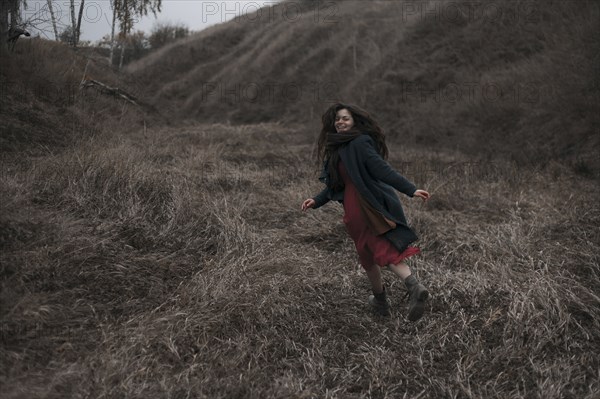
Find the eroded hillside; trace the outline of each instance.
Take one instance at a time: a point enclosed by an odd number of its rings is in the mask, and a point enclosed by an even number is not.
[[[599,147],[597,129],[599,125],[597,57],[600,37],[598,33],[599,5],[591,1],[542,1],[520,2],[499,0],[490,4],[449,1],[422,2],[378,1],[284,2],[253,16],[246,16],[214,27],[168,47],[130,66],[129,71],[147,87],[154,102],[174,119],[242,123],[273,121],[295,121],[317,128],[320,115],[327,104],[337,100],[358,103],[379,117],[391,136],[399,141],[431,148],[453,148],[486,157],[500,155],[526,162],[544,162],[556,158],[597,166],[595,154]]]

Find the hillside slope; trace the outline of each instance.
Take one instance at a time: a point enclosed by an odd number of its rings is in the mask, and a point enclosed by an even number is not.
[[[280,120],[305,123],[315,128],[326,105],[337,100],[358,103],[382,120],[391,137],[433,148],[449,147],[485,156],[500,154],[522,161],[544,161],[558,157],[593,164],[598,147],[598,81],[599,17],[599,4],[589,1],[520,2],[499,0],[492,3],[371,1],[285,2],[256,14],[221,24],[168,47],[129,66],[129,72],[151,93],[154,103],[175,119],[194,119],[206,122],[248,123]]]
[[[139,106],[134,105],[98,86],[81,85],[82,81],[93,80],[118,89],[135,97],[139,91],[126,75],[120,74],[106,66],[106,61],[93,47],[73,49],[62,43],[37,38],[19,40],[13,52],[0,54],[0,153],[7,155],[11,152],[20,158],[19,152],[46,152],[64,149],[78,140],[90,138],[104,131],[112,131],[123,126],[133,127],[144,122],[159,122],[158,118],[149,111],[153,109],[138,101]]]

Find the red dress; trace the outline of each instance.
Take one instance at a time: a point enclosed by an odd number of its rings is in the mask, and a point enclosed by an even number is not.
[[[360,260],[361,265],[365,268],[369,268],[376,264],[383,267],[389,264],[397,264],[406,258],[421,253],[418,247],[410,246],[401,253],[384,237],[375,233],[363,206],[360,195],[350,178],[341,160],[338,166],[338,171],[345,185],[343,207],[344,205],[344,214],[343,221],[349,234],[353,240]]]

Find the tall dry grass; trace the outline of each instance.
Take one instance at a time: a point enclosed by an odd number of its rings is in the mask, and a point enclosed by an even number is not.
[[[166,109],[173,118],[240,124],[285,120],[312,125],[329,103],[339,100],[356,103],[370,110],[387,126],[389,134],[427,149],[461,150],[473,156],[510,158],[522,165],[530,163],[545,164],[557,159],[568,161],[574,170],[597,176],[598,128],[598,91],[597,54],[600,47],[597,21],[600,16],[599,3],[591,1],[528,1],[496,0],[488,3],[463,1],[344,1],[323,2],[283,2],[259,13],[221,24],[170,46],[130,66],[128,70],[147,87],[153,102]]]
[[[596,5],[589,3],[577,9],[553,2],[531,32],[471,24],[444,26],[411,19],[395,37],[393,14],[402,2],[346,2],[339,15],[363,14],[363,25],[357,38],[373,56],[355,66],[366,77],[350,87],[355,99],[377,112],[390,134],[391,164],[434,196],[427,204],[402,198],[409,220],[419,234],[423,254],[410,264],[433,293],[424,318],[416,323],[407,323],[403,284],[387,272],[385,278],[394,306],[392,318],[382,319],[371,314],[366,300],[370,289],[341,221],[341,207],[335,203],[308,214],[299,212],[300,201],[321,189],[314,163],[314,121],[323,107],[310,103],[304,107],[276,104],[287,112],[302,109],[303,125],[293,124],[282,110],[235,104],[211,106],[210,111],[224,120],[265,120],[278,114],[279,123],[234,126],[186,121],[170,125],[142,124],[153,119],[110,99],[77,92],[72,103],[63,103],[68,88],[78,83],[88,61],[63,47],[39,41],[21,42],[13,58],[2,58],[2,149],[0,183],[0,391],[5,398],[121,397],[260,398],[439,398],[594,398],[600,395],[599,332],[599,189],[589,157],[596,144],[586,136],[595,119],[589,117],[596,86],[589,86],[589,53],[596,40],[590,33]],[[199,48],[173,45],[160,53],[181,52],[165,66],[166,86],[156,92],[172,101],[191,101],[184,90],[208,76],[225,79],[234,74],[243,83],[278,70],[291,77],[336,74],[338,62],[354,71],[350,43],[344,52],[330,45],[356,27],[305,29],[315,24],[306,19],[293,32],[300,49],[318,42],[303,58],[288,46],[286,24],[279,23],[276,40],[265,40],[262,30],[249,35],[249,25],[214,27],[223,37],[203,36],[201,60],[229,52],[245,60],[246,70],[233,63],[202,65],[185,74]],[[465,78],[475,66],[482,80],[510,88],[515,81],[554,82],[572,66],[564,56],[576,37],[587,38],[573,56],[573,79],[557,85],[559,96],[517,106],[507,101],[439,106],[431,102],[395,103],[390,95],[371,97],[405,81],[436,85]],[[492,42],[456,42],[458,36],[480,32],[503,33]],[[379,43],[391,36],[409,55],[393,57]],[[577,155],[579,139],[590,148],[578,159],[546,158],[554,150]],[[132,80],[99,69],[92,72],[118,87]],[[486,149],[502,153],[512,148],[525,150],[499,158]],[[453,59],[461,66],[455,73],[442,73]],[[367,16],[380,22],[381,30],[369,29]],[[556,25],[558,10],[567,12],[563,23]],[[526,150],[527,144],[540,149],[540,155]],[[274,59],[272,71],[263,65]]]
[[[409,220],[418,231],[423,255],[410,264],[433,293],[424,318],[415,324],[405,320],[404,285],[390,274],[384,274],[393,302],[393,316],[384,320],[370,313],[366,299],[370,289],[341,221],[341,206],[333,204],[308,214],[299,211],[300,201],[320,189],[312,162],[313,136],[303,128],[279,124],[244,126],[190,124],[181,126],[132,130],[126,135],[108,135],[73,146],[71,151],[31,158],[15,166],[4,161],[0,183],[4,206],[0,221],[2,324],[1,382],[3,398],[66,397],[283,398],[296,397],[363,398],[429,397],[542,398],[595,398],[600,392],[597,352],[600,344],[599,284],[598,186],[574,174],[570,168],[557,162],[547,169],[524,169],[512,164],[469,164],[464,156],[450,152],[422,152],[393,141],[391,163],[434,196],[427,204],[403,198]]]
[[[139,99],[140,106],[136,106],[93,87],[84,87],[79,84],[85,79],[92,79],[114,88],[118,88],[135,97],[140,95],[141,91],[135,81],[106,67],[106,59],[98,55],[94,48],[72,49],[65,44],[37,38],[18,40],[14,52],[0,54],[0,114],[2,121],[0,128],[0,150],[3,156],[17,156],[22,152],[42,154],[67,148],[75,142],[101,135],[103,130],[114,131],[126,125],[138,126],[157,122],[161,117],[159,111],[149,112],[143,98]]]

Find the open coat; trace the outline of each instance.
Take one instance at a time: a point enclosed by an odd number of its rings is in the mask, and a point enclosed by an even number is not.
[[[396,223],[397,227],[385,233],[384,236],[402,253],[411,242],[417,241],[418,237],[408,225],[399,199],[395,191],[395,189],[413,198],[416,189],[415,185],[394,170],[381,156],[377,151],[373,140],[368,134],[362,134],[339,149],[339,154],[348,174],[361,196],[374,208],[384,216]],[[331,187],[328,169],[328,160],[325,160],[322,173],[319,178],[326,186],[321,192],[314,197],[315,203],[315,209],[324,205],[332,199],[343,203],[344,191],[334,191]]]

